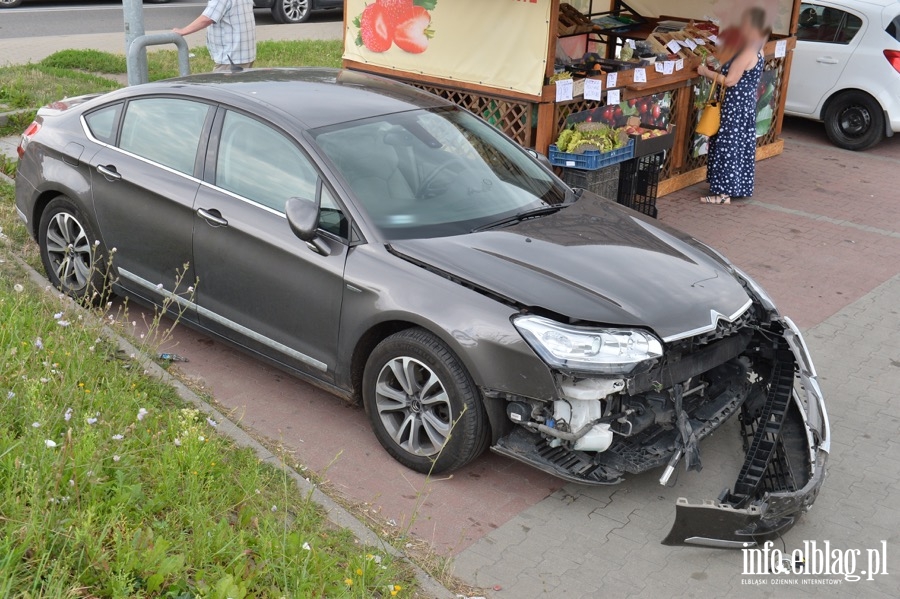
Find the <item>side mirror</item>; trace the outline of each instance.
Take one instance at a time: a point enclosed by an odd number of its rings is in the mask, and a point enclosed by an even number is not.
[[[550,162],[547,156],[532,149],[526,149],[526,152],[530,155],[548,170],[552,171],[554,167]]]
[[[327,243],[318,236],[319,212],[318,203],[294,197],[288,200],[285,206],[285,214],[289,225],[293,233],[301,240],[305,242],[313,251],[326,256],[330,254],[331,250]]]

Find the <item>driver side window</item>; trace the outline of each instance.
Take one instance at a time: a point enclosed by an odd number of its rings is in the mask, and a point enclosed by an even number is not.
[[[216,162],[215,185],[278,212],[283,213],[288,199],[294,197],[315,202],[319,175],[303,153],[290,139],[264,123],[235,112],[228,111],[224,118]],[[344,237],[348,237],[348,224],[336,201],[327,192],[327,188],[322,186],[320,229]]]

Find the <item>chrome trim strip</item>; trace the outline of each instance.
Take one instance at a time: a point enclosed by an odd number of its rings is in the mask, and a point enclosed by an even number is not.
[[[748,537],[748,541],[736,541],[693,536],[695,537],[689,537],[684,540],[685,544],[691,545],[725,549],[742,549],[756,547],[757,543]]]
[[[708,332],[715,331],[720,320],[724,320],[728,322],[733,322],[742,315],[752,306],[753,300],[749,298],[746,303],[731,316],[727,316],[720,313],[715,310],[710,310],[711,324],[706,326],[690,330],[663,338],[664,342],[668,343]]]
[[[252,330],[226,318],[208,309],[202,307],[168,290],[159,288],[149,281],[129,271],[120,268],[116,271],[124,278],[138,285],[163,296],[186,308],[195,309],[197,313],[262,344],[323,372],[328,372],[327,364],[306,355],[270,338],[264,336]]]
[[[24,224],[28,225],[28,219],[24,212],[17,206],[16,205],[16,210],[17,214]]]

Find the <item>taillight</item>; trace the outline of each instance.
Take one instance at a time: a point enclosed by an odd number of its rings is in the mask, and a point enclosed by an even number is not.
[[[900,50],[884,50],[884,55],[895,70],[900,74]]]
[[[26,129],[23,133],[19,144],[17,148],[17,153],[20,159],[24,157],[25,152],[25,148],[32,137],[40,130],[41,126],[37,121],[33,121]]]

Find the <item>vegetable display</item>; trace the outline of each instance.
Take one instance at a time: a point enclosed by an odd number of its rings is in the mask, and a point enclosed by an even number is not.
[[[582,122],[563,130],[560,134],[556,144],[559,151],[563,152],[579,154],[589,150],[595,150],[603,153],[612,151],[626,146],[629,140],[628,134],[623,129],[616,129],[603,123],[593,122]]]

